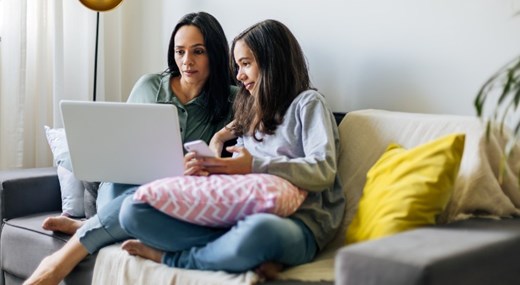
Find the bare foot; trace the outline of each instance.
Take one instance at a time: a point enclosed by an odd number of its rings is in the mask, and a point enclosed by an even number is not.
[[[84,221],[78,220],[73,219],[65,216],[57,216],[53,217],[49,217],[45,219],[41,227],[46,230],[57,231],[72,235],[77,231],[77,229],[83,225]]]
[[[135,239],[131,239],[124,242],[121,246],[122,249],[126,251],[131,255],[135,255],[147,259],[151,260],[158,263],[161,263],[163,252],[154,248],[150,247]]]
[[[26,285],[58,285],[72,270],[88,253],[87,249],[79,242],[79,238],[74,234],[65,245],[57,251],[42,260],[36,269],[31,275],[23,284]]]
[[[27,280],[22,285],[57,285],[63,278],[58,271],[58,265],[55,261],[52,255],[44,258],[41,262],[37,268]]]
[[[283,270],[283,265],[278,263],[270,262],[265,262],[256,268],[255,271],[258,275],[266,280],[271,280],[275,279],[279,272]]]

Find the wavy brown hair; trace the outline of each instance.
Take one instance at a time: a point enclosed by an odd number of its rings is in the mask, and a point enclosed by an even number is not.
[[[290,30],[281,22],[274,20],[265,20],[250,27],[237,36],[232,43],[231,50],[233,54],[237,41],[241,40],[249,47],[252,52],[259,69],[260,78],[256,82],[255,94],[250,94],[240,82],[240,89],[234,102],[235,117],[233,128],[234,133],[239,136],[246,134],[254,135],[256,140],[261,141],[256,135],[257,131],[266,134],[273,134],[277,128],[283,121],[284,116],[291,103],[298,94],[311,88],[310,80],[307,63],[302,50],[297,40]],[[232,65],[235,76],[238,72],[238,67],[232,55]]]

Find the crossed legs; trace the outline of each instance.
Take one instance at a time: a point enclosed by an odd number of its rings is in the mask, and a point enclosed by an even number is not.
[[[295,265],[310,261],[316,253],[317,247],[313,235],[302,222],[269,214],[258,214],[249,216],[231,228],[214,228],[195,225],[170,217],[146,204],[136,202],[127,198],[122,205],[119,218],[122,228],[130,235],[139,240],[128,240],[122,244],[122,248],[131,254],[140,256],[172,267],[205,270],[222,270],[230,272],[242,272],[247,270],[256,269],[264,275],[275,272],[281,268],[278,264]]]

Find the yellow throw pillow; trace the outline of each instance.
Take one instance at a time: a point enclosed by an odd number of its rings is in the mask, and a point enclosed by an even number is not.
[[[408,150],[396,144],[390,144],[384,153],[368,172],[366,182],[357,212],[347,231],[346,237],[347,243],[352,243],[379,238],[422,226],[435,224],[435,219],[445,208],[451,196],[463,154],[465,134],[451,134]]]

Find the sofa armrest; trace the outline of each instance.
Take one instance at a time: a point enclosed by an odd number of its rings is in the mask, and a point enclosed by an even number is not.
[[[520,254],[520,218],[499,220],[471,219],[446,225],[421,228],[405,232],[388,237],[347,246],[339,250],[336,256],[335,265],[336,284],[393,285],[451,285],[470,284],[475,285],[498,284],[517,284],[520,279],[520,264],[517,259]]]
[[[9,170],[0,171],[0,217],[1,221],[5,220],[37,213],[55,211],[61,211],[61,195],[58,177],[57,176],[56,168],[51,167],[45,168],[36,168]]]

